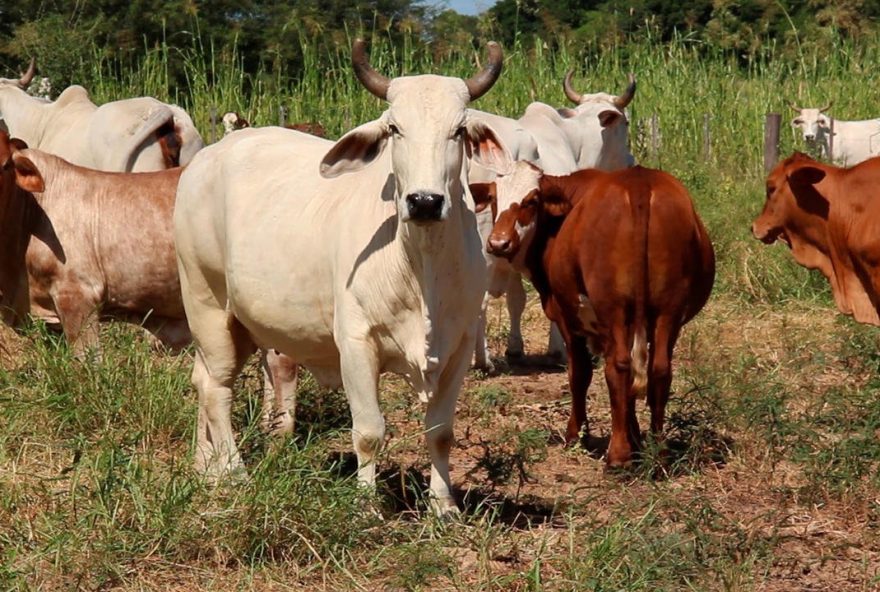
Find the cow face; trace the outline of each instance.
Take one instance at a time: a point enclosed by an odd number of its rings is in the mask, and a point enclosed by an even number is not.
[[[807,109],[795,107],[798,114],[792,121],[792,126],[801,130],[803,138],[808,146],[813,146],[818,142],[824,142],[830,134],[830,118],[823,112],[831,107],[830,105],[822,109],[810,108]]]
[[[574,71],[569,71],[564,79],[563,86],[566,96],[576,105],[573,109],[567,108],[557,110],[564,122],[563,127],[572,145],[578,151],[575,155],[579,168],[601,168],[605,170],[613,170],[633,165],[628,148],[628,120],[625,110],[634,97],[636,88],[635,77],[630,73],[628,86],[622,95],[613,95],[606,93],[580,94],[571,87],[571,79]]]
[[[514,165],[511,173],[507,175],[499,175],[495,181],[496,206],[498,214],[494,227],[487,241],[487,251],[493,255],[515,261],[521,261],[534,235],[538,211],[540,206],[538,193],[540,182],[543,172],[537,167],[525,161],[517,161]]]
[[[377,120],[365,124],[345,134],[327,153],[321,163],[321,175],[329,178],[358,170],[378,158],[390,143],[392,170],[395,182],[398,215],[401,221],[425,224],[446,220],[453,204],[462,194],[462,165],[465,153],[479,164],[497,172],[506,172],[511,162],[510,155],[493,130],[486,124],[468,119],[466,107],[470,101],[488,91],[501,72],[501,48],[491,43],[489,62],[481,73],[468,80],[430,75],[403,77],[391,80],[383,77],[370,68],[363,53],[363,44],[358,39],[353,50],[353,60],[359,79],[372,93],[390,102],[389,109]]]
[[[804,239],[811,242],[818,242],[822,240],[817,229],[828,216],[829,204],[816,187],[827,175],[821,165],[808,156],[801,153],[796,153],[776,166],[768,176],[766,183],[766,199],[762,213],[753,221],[752,230],[754,237],[768,245],[781,239],[789,248],[793,248],[793,240]]]

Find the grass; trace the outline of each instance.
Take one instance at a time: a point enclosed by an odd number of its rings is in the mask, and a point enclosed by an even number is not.
[[[465,512],[457,522],[441,523],[424,513],[428,460],[422,437],[422,408],[396,377],[381,382],[389,432],[376,493],[356,486],[344,394],[322,390],[307,374],[301,378],[295,438],[284,441],[269,440],[259,431],[260,371],[250,365],[238,384],[234,419],[249,475],[245,482],[208,489],[190,470],[196,401],[189,385],[190,353],[172,356],[152,352],[136,331],[115,324],[104,329],[102,358],[78,363],[60,338],[37,325],[16,336],[4,332],[0,390],[0,587],[6,590],[73,589],[578,590],[871,590],[880,585],[880,408],[876,330],[836,316],[825,280],[795,265],[783,247],[765,247],[750,237],[750,222],[763,205],[762,126],[764,113],[783,110],[784,96],[809,104],[835,99],[835,114],[853,120],[873,115],[880,40],[785,59],[769,54],[750,62],[680,39],[665,47],[645,39],[596,56],[536,45],[507,48],[504,76],[476,107],[513,115],[521,112],[532,96],[562,106],[561,79],[568,66],[577,66],[576,88],[617,92],[633,70],[640,83],[631,111],[633,150],[640,161],[672,171],[688,186],[714,241],[719,263],[715,294],[704,312],[685,329],[677,347],[673,398],[668,409],[669,455],[649,442],[640,468],[627,474],[604,474],[601,453],[610,428],[607,394],[599,371],[589,392],[593,451],[562,447],[568,408],[566,374],[552,369],[508,367],[497,376],[469,375],[459,406],[451,472]],[[257,125],[275,123],[283,106],[290,121],[319,121],[333,137],[378,114],[383,105],[354,83],[343,47],[323,54],[306,47],[307,69],[294,81],[270,71],[247,76],[235,52],[198,46],[183,55],[156,48],[136,67],[95,60],[82,74],[98,103],[142,93],[180,102],[208,138],[211,114],[234,109]],[[421,70],[466,76],[479,52],[459,49],[438,65],[423,51],[396,51],[377,37],[370,56],[376,68],[390,75]],[[524,320],[527,352],[541,352],[546,342],[546,327],[532,291]],[[492,351],[503,352],[507,330],[498,302],[490,312]],[[644,130],[655,112],[660,120],[661,149],[654,154]],[[173,90],[167,74],[169,61],[181,62],[189,85]],[[703,114],[710,114],[711,154],[703,155]],[[795,137],[783,130],[782,154],[795,148]],[[827,88],[852,91],[829,97]]]

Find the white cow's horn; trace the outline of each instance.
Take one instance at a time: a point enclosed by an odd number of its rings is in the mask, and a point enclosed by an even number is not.
[[[563,83],[563,88],[567,98],[576,104],[580,104],[582,97],[582,95],[576,92],[571,85],[571,82],[574,71],[575,70],[571,69],[566,73]]]
[[[792,109],[800,113],[802,110],[802,108],[796,105],[793,101],[789,100],[787,103]]]
[[[470,78],[464,81],[468,89],[471,101],[476,100],[487,92],[494,85],[501,73],[503,66],[503,52],[499,44],[493,41],[487,43],[488,59],[486,64],[481,71]]]
[[[636,89],[636,81],[633,73],[629,73],[629,84],[623,95],[617,96],[612,103],[619,109],[623,109],[628,106],[634,97]]]
[[[24,75],[19,79],[18,84],[22,89],[27,89],[27,88],[33,79],[35,75],[35,58],[32,56],[28,69]]]
[[[829,109],[833,106],[833,101],[832,101],[826,106],[820,109],[820,113],[823,113]]]
[[[379,99],[387,100],[387,93],[391,80],[377,72],[370,66],[365,50],[365,43],[363,39],[358,38],[354,40],[352,48],[352,65],[358,79],[363,85],[368,90]]]

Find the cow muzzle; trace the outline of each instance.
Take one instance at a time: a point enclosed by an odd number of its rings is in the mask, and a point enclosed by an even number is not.
[[[779,236],[780,232],[775,230],[767,225],[756,222],[752,226],[752,233],[755,238],[766,244],[771,244],[775,242]]]
[[[495,256],[510,259],[515,253],[519,242],[506,235],[494,236],[496,235],[491,235],[487,241],[487,252],[490,254]]]
[[[407,195],[405,199],[408,210],[410,220],[416,222],[431,222],[440,221],[442,217],[445,198],[442,194],[431,193],[427,192],[418,192]]]

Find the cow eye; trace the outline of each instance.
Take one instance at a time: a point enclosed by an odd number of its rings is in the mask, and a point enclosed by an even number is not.
[[[455,130],[455,131],[453,135],[454,138],[459,139],[463,138],[465,136],[467,129],[466,131],[466,126],[462,126]]]
[[[389,124],[389,132],[396,137],[400,137],[401,135],[399,128],[394,124]]]
[[[796,125],[800,125],[803,124],[803,120],[799,118],[797,119],[796,119],[792,122]]]

